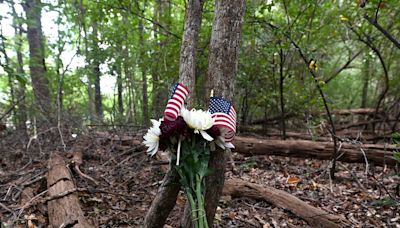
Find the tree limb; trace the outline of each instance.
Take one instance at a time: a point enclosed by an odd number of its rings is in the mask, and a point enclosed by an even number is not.
[[[329,83],[332,80],[350,65],[361,53],[363,51],[361,50],[359,51],[350,58],[343,66],[336,70],[336,72],[326,80],[325,79],[325,83]]]
[[[370,17],[366,14],[365,13],[364,17],[368,22],[376,28],[387,38],[399,49],[400,49],[400,41],[399,41],[394,37],[378,23],[377,20]]]

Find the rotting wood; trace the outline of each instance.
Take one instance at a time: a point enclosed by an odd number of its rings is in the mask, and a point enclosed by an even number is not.
[[[55,227],[59,227],[73,224],[73,228],[87,228],[92,227],[88,222],[85,217],[80,205],[78,197],[76,193],[72,193],[59,198],[55,199],[48,202],[48,206],[49,222],[50,226]],[[49,171],[47,177],[48,194],[51,197],[76,189],[71,176],[70,172],[67,167],[63,159],[60,155],[56,153],[52,153],[50,157],[49,166]]]
[[[351,225],[346,219],[310,205],[294,196],[284,191],[269,187],[251,183],[236,178],[225,181],[223,192],[225,195],[229,195],[233,197],[248,197],[259,200],[264,200],[278,207],[288,210],[308,222],[313,227],[343,227]]]
[[[268,140],[249,137],[244,137],[238,136],[235,138],[234,145],[236,146],[235,151],[242,154],[251,155],[269,155],[286,156],[306,158],[313,158],[323,160],[330,160],[333,143],[329,142],[316,142],[304,140]],[[363,149],[369,162],[373,162],[374,164],[379,166],[388,165],[394,166],[396,162],[393,157],[393,151],[400,148],[389,145],[360,144],[342,143],[340,146],[338,161],[342,161],[352,163],[364,163],[365,159],[361,149]]]

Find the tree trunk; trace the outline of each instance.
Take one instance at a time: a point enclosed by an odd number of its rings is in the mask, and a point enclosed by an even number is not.
[[[21,75],[20,76],[20,77],[24,77],[25,76],[25,72],[23,68],[24,64],[23,62],[22,47],[21,38],[22,40],[22,24],[18,21],[20,21],[17,15],[15,10],[14,5],[12,7],[14,20],[13,20],[15,35],[16,33],[16,44],[17,66],[17,74]],[[19,104],[18,107],[16,114],[17,116],[17,127],[16,125],[17,130],[20,130],[26,134],[27,126],[26,128],[27,114],[25,99],[25,92],[26,88],[25,86],[25,82],[20,82],[18,87],[16,90],[16,93],[17,99],[22,99]]]
[[[134,72],[133,63],[132,65],[130,53],[129,46],[128,42],[125,41],[122,52],[123,54],[123,70],[125,77],[128,81],[129,83],[127,87],[128,95],[128,106],[129,110],[127,112],[127,122],[132,122],[137,123],[137,118],[136,120],[137,114],[136,105],[135,103],[137,99],[135,99],[135,81],[134,74],[131,72]],[[129,22],[128,13],[124,13],[123,16],[123,20],[124,24],[128,24]],[[131,31],[129,26],[128,28],[124,30],[124,35],[127,39],[128,40],[129,35]],[[132,6],[129,7],[132,8]]]
[[[188,87],[190,92],[187,98],[187,104],[190,109],[193,106],[195,90],[196,60],[196,52],[198,40],[199,31],[200,31],[202,15],[204,0],[190,0],[186,9],[184,33],[180,53],[179,81]]]
[[[26,137],[27,129],[26,125],[27,117],[27,113],[25,99],[25,89],[26,91],[25,83],[26,85],[25,76],[25,72],[23,68],[24,64],[23,65],[22,44],[21,40],[23,36],[22,23],[21,17],[17,13],[14,4],[10,4],[10,8],[12,9],[13,23],[15,37],[14,38],[16,57],[17,55],[17,64],[16,68],[17,76],[21,78],[15,90],[16,99],[20,101],[16,110],[16,129],[24,133],[24,137]]]
[[[4,63],[3,65],[0,61],[0,64],[6,72],[8,76],[8,84],[10,91],[10,103],[11,105],[15,104],[14,85],[14,74],[15,74],[8,57],[8,55],[6,51],[5,40],[6,40],[3,34],[3,31],[1,27],[0,28],[0,35],[1,41],[0,52],[3,54],[4,58]],[[16,115],[15,110],[14,108],[11,112],[12,120],[13,120],[13,124],[16,124],[15,117]],[[1,24],[1,20],[0,22]]]
[[[158,228],[163,226],[170,213],[175,205],[177,196],[181,188],[181,185],[179,181],[179,176],[174,166],[173,165],[165,176],[162,184],[158,190],[155,198],[152,203],[152,204],[147,213],[144,222],[144,228]]]
[[[91,74],[89,71],[90,61],[89,50],[89,46],[88,35],[85,21],[86,15],[86,10],[82,0],[80,0],[79,5],[79,20],[80,26],[83,31],[84,36],[83,38],[85,49],[84,47],[85,61],[86,63],[85,70],[88,82],[87,83],[88,103],[88,113],[90,122],[93,123],[93,100],[92,85]]]
[[[143,123],[146,127],[147,126],[149,122],[148,101],[148,97],[147,86],[148,88],[147,81],[147,69],[145,63],[145,48],[144,33],[143,22],[142,18],[139,17],[138,27],[139,33],[139,42],[140,48],[139,61],[139,65],[142,76],[142,105],[143,119]],[[137,10],[141,12],[143,9],[140,8],[139,2],[137,2]]]
[[[285,156],[305,158],[312,158],[324,160],[330,160],[331,158],[333,143],[329,142],[316,142],[304,140],[288,140],[284,141],[280,140],[270,140],[246,137],[235,137],[235,150],[239,153],[251,156],[256,155],[270,155]],[[339,152],[339,154],[344,154],[338,158],[338,161],[342,161],[352,163],[365,163],[365,160],[379,166],[390,165],[396,165],[396,162],[393,157],[393,151],[398,150],[398,147],[369,144],[356,145],[348,143],[343,143]]]
[[[160,84],[159,82],[160,66],[159,62],[161,61],[161,54],[163,49],[164,43],[159,40],[159,26],[154,23],[153,26],[154,33],[153,38],[155,42],[153,45],[158,46],[152,54],[152,58],[158,62],[153,66],[151,70],[152,80],[152,106],[153,116],[158,117],[162,115],[162,109],[164,105],[164,101],[161,98]],[[160,0],[156,0],[154,4],[153,11],[153,20],[158,22],[160,25],[162,22],[161,20],[162,16],[162,6],[163,2]]]
[[[366,53],[365,56],[365,60],[363,73],[362,78],[363,76],[363,87],[361,100],[361,104],[360,108],[366,108],[368,99],[368,89],[369,85],[370,69],[370,61],[371,63],[370,57],[368,53]]]
[[[97,121],[101,121],[103,115],[102,100],[100,80],[101,73],[100,70],[100,63],[98,55],[100,54],[100,52],[98,46],[99,45],[98,40],[98,23],[95,19],[92,23],[92,31],[93,29],[92,40],[93,52],[91,56],[93,74],[94,78],[94,88],[95,92],[94,101]]]
[[[190,0],[187,5],[186,11],[184,31],[181,47],[180,70],[179,81],[188,87],[190,94],[194,92],[195,73],[196,63],[196,51],[198,40],[198,35],[200,30],[201,24],[202,11],[204,2],[203,0]],[[175,204],[177,195],[181,187],[179,180],[179,176],[174,167],[172,166],[166,175],[162,184],[145,218],[144,227],[148,228],[151,227],[162,227]],[[190,225],[190,220],[184,220],[181,223]],[[187,101],[191,105],[193,97],[188,97]],[[187,209],[185,214],[188,213]]]
[[[281,117],[281,121],[282,139],[285,140],[286,138],[286,133],[285,118],[284,99],[284,92],[283,94],[284,86],[284,78],[283,71],[284,59],[285,57],[282,48],[280,48],[280,82],[279,86],[280,92],[280,101]]]
[[[29,46],[29,55],[30,57],[29,66],[33,89],[36,101],[41,113],[43,114],[46,119],[39,118],[39,125],[44,124],[40,122],[46,121],[51,123],[53,122],[52,113],[52,108],[49,87],[49,82],[46,76],[46,71],[44,55],[44,50],[42,34],[41,18],[41,14],[42,4],[40,0],[26,0],[23,6],[27,16],[27,35]]]
[[[215,0],[215,12],[212,30],[210,48],[209,52],[207,82],[210,82],[207,86],[208,91],[214,90],[214,95],[224,97],[229,100],[232,100],[234,96],[234,87],[239,53],[241,36],[241,31],[245,9],[245,0]],[[220,150],[211,153],[209,168],[215,171],[206,178],[205,209],[209,227],[213,227],[213,223],[216,210],[220,196],[221,196],[224,183],[225,163],[225,151]],[[206,95],[211,94],[207,91]]]
[[[122,116],[124,115],[123,98],[123,89],[122,80],[121,70],[118,70],[117,75],[117,79],[118,89],[117,87],[118,93],[118,107],[119,115]],[[120,68],[120,66],[117,67]]]

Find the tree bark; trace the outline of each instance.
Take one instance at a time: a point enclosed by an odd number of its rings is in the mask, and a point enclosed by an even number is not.
[[[21,43],[22,35],[22,24],[17,14],[15,9],[14,4],[12,4],[13,16],[13,22],[15,34],[16,44],[17,66],[17,74],[21,75],[20,76],[20,77],[24,77],[25,76],[25,72],[23,68],[24,64],[23,62],[22,47],[22,41]],[[25,99],[25,91],[26,89],[25,82],[20,82],[18,87],[16,90],[17,99],[23,98],[22,99],[17,110],[17,124],[16,128],[21,131],[24,132],[25,137],[27,128],[26,125],[27,117],[27,113]]]
[[[49,224],[53,227],[67,227],[86,228],[93,227],[88,223],[80,206],[79,199],[74,189],[76,189],[69,171],[62,157],[58,153],[53,153],[50,158],[49,165],[49,170],[47,178],[48,193],[50,197],[55,197],[55,199],[49,201],[48,204]],[[63,194],[68,192],[72,192],[64,196],[59,196]]]
[[[306,158],[312,158],[324,160],[330,160],[333,146],[333,142],[316,142],[304,140],[288,140],[284,141],[280,140],[269,140],[237,136],[235,139],[235,151],[242,154],[251,155],[271,155],[295,157]],[[356,145],[348,143],[342,143],[339,154],[344,154],[338,158],[338,161],[342,161],[352,163],[365,163],[365,158],[369,162],[371,162],[379,166],[389,165],[393,166],[397,164],[393,157],[393,151],[400,149],[398,147],[373,144],[366,144]],[[363,150],[365,154],[364,157]]]
[[[21,78],[25,78],[25,72],[23,68],[24,64],[23,61],[22,48],[22,44],[21,40],[23,36],[23,32],[21,18],[17,13],[14,4],[10,4],[11,6],[13,18],[13,24],[15,36],[15,50],[17,57],[17,67],[16,71]],[[17,99],[22,99],[19,104],[19,108],[18,108],[16,113],[17,117],[16,116],[17,123],[16,128],[24,133],[24,137],[26,137],[27,129],[26,125],[27,117],[27,113],[25,99],[25,91],[26,89],[25,82],[19,82],[16,91],[16,95]]]
[[[245,0],[215,0],[214,20],[213,23],[209,54],[208,64],[207,83],[208,81],[206,96],[213,90],[215,95],[224,97],[229,100],[232,100],[234,96],[234,87],[237,68],[240,45],[243,18],[245,11]],[[225,177],[225,151],[221,150],[217,150],[211,154],[209,168],[214,171],[206,179],[205,207],[207,219],[209,227],[213,227],[213,223],[216,210],[220,196],[221,196]]]
[[[125,77],[129,82],[129,86],[127,86],[128,94],[129,94],[128,98],[129,102],[128,108],[129,108],[127,115],[127,122],[132,122],[137,123],[138,119],[137,118],[136,100],[135,91],[136,91],[134,74],[131,72],[134,72],[133,63],[132,65],[130,51],[129,47],[128,42],[125,41],[123,49],[123,70]],[[123,22],[126,24],[130,23],[129,22],[129,17],[128,19],[129,14],[125,12],[123,15]],[[128,28],[124,30],[124,35],[127,39],[129,38],[129,34],[131,34],[131,30],[130,27],[126,27]]]
[[[146,68],[144,58],[145,60],[145,49],[144,44],[145,46],[144,35],[143,22],[142,18],[139,17],[138,27],[139,33],[139,42],[140,48],[139,61],[139,65],[142,76],[142,102],[143,122],[145,126],[147,126],[149,122],[148,101],[148,97],[147,86],[148,88],[147,81],[147,70]],[[140,7],[139,3],[137,1],[137,10],[139,11],[143,10]]]
[[[39,117],[39,124],[43,124],[42,121],[49,121],[51,124],[53,121],[52,114],[52,108],[49,87],[49,82],[46,76],[46,71],[44,55],[44,50],[42,34],[41,18],[41,14],[42,4],[40,0],[26,0],[23,6],[26,13],[27,19],[27,35],[29,46],[29,54],[30,58],[29,62],[29,66],[33,89],[36,101],[41,113],[43,114],[46,119],[43,120]]]
[[[122,74],[122,59],[120,58],[119,57],[115,66],[115,72],[117,76],[117,87],[118,111],[118,116],[121,117],[124,115],[123,96],[123,82],[124,80]],[[123,51],[122,50],[119,46],[119,51]]]
[[[279,207],[290,211],[294,214],[300,217],[309,223],[313,227],[341,227],[348,226],[351,224],[343,218],[329,213],[318,208],[312,206],[292,195],[284,191],[251,183],[235,178],[236,179],[227,180],[223,190],[224,194],[234,197],[249,197],[258,200],[263,200]]]
[[[175,205],[177,196],[180,190],[181,186],[179,180],[179,176],[174,166],[173,165],[165,176],[162,184],[159,189],[153,202],[146,215],[144,223],[144,228],[156,228],[163,227],[167,218]]]
[[[4,58],[4,64],[0,62],[0,64],[6,72],[8,77],[8,86],[10,90],[10,101],[11,105],[16,103],[15,102],[14,83],[14,75],[15,73],[10,63],[6,49],[5,42],[5,37],[4,37],[2,28],[0,28],[0,36],[1,40],[0,52],[3,54]],[[16,124],[15,117],[15,108],[11,110],[11,114],[12,118],[14,124]],[[1,20],[0,22],[1,24]]]
[[[180,53],[179,81],[187,86],[190,92],[187,98],[187,103],[188,107],[192,107],[193,105],[195,93],[196,57],[196,52],[198,40],[199,31],[200,31],[202,15],[204,0],[190,0],[186,9],[184,33]]]
[[[101,91],[100,78],[101,74],[100,70],[99,51],[100,53],[98,46],[99,45],[98,38],[98,23],[95,18],[92,24],[92,28],[93,32],[92,37],[92,42],[93,52],[91,56],[92,69],[94,78],[94,88],[95,92],[94,101],[97,121],[101,121],[103,116],[102,98]]]
[[[367,52],[366,54],[365,52],[365,60],[363,74],[363,87],[361,100],[361,104],[360,108],[366,108],[368,99],[368,90],[369,84],[370,70],[370,65],[371,59]]]
[[[153,23],[154,37],[153,37],[156,42],[157,47],[152,54],[152,58],[156,61],[155,65],[151,68],[152,82],[152,107],[153,115],[157,117],[162,115],[165,100],[163,97],[163,93],[168,94],[167,92],[163,91],[165,89],[163,85],[159,82],[160,80],[161,68],[159,62],[163,61],[163,55],[166,53],[163,53],[168,43],[168,38],[163,37],[161,33],[160,35],[161,28],[157,25],[161,25],[165,28],[169,30],[169,25],[167,20],[164,20],[169,17],[166,15],[169,11],[166,8],[166,0],[156,0],[153,9],[153,20],[158,22],[158,24]]]
[[[84,35],[83,39],[84,43],[84,48],[85,60],[86,64],[85,69],[88,82],[87,83],[88,103],[88,112],[90,121],[92,124],[94,119],[93,116],[93,94],[91,85],[92,85],[91,73],[89,71],[90,65],[89,46],[88,35],[85,21],[86,15],[86,10],[82,0],[80,0],[79,3],[79,13],[78,18],[79,16],[80,29],[82,29]]]
[[[205,0],[190,0],[187,4],[183,37],[181,47],[181,52],[179,76],[179,81],[188,87],[190,94],[194,92],[196,65],[196,52],[198,40],[198,35],[200,30],[203,5]],[[173,164],[164,178],[163,183],[158,192],[145,218],[144,227],[148,228],[151,227],[162,227],[175,204],[177,196],[181,187],[179,180],[179,176]],[[189,214],[187,209],[183,217],[182,224],[186,227],[190,227],[191,220],[185,219]],[[188,104],[193,105],[193,96],[189,96],[187,99]]]
[[[118,107],[119,115],[123,116],[124,114],[123,97],[123,93],[122,74],[121,69],[120,71],[121,66],[118,66],[119,69],[117,73],[118,77],[117,76],[118,86]]]
[[[285,57],[281,46],[280,51],[280,82],[279,86],[280,94],[280,101],[281,117],[281,121],[282,139],[285,140],[286,138],[286,130],[285,121],[284,96],[284,82],[283,67],[285,59]]]

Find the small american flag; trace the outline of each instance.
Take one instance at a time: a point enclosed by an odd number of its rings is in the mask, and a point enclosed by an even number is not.
[[[172,121],[176,120],[179,114],[181,108],[189,92],[186,86],[180,83],[176,83],[171,89],[171,96],[169,100],[168,101],[166,108],[164,112],[164,119],[171,121]]]
[[[236,112],[234,108],[231,103],[227,100],[223,98],[217,97],[211,97],[210,100],[210,105],[209,110],[212,115],[212,117],[214,120],[214,125],[219,127],[223,127],[229,130],[227,132],[225,135],[225,141],[230,143],[233,139],[236,132]]]

